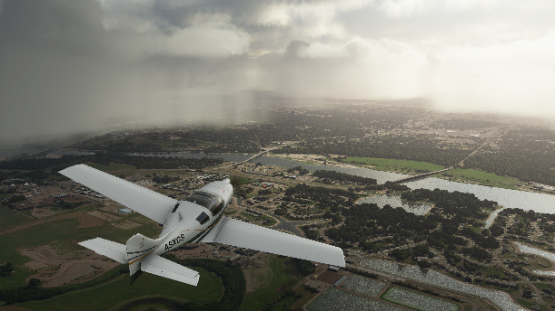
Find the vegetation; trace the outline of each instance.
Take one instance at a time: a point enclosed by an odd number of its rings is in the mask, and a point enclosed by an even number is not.
[[[421,189],[417,189],[410,192],[404,192],[400,198],[411,201],[423,201],[428,200],[435,203],[436,209],[442,209],[443,214],[448,215],[459,215],[463,217],[473,217],[481,219],[484,219],[489,215],[481,211],[484,209],[493,209],[498,204],[495,201],[483,200],[478,199],[474,194],[458,192],[459,191],[450,192],[446,190],[440,190],[436,188],[435,190]]]
[[[465,166],[482,170],[501,176],[511,176],[527,182],[529,181],[538,182],[550,185],[555,186],[555,150],[555,144],[549,142],[555,141],[555,130],[528,128],[510,130],[499,144],[499,149],[487,148],[471,157],[465,161]]]
[[[488,186],[517,190],[517,185],[521,182],[513,178],[498,175],[481,170],[456,168],[436,175],[437,177],[441,177],[459,180],[470,183],[475,183]]]
[[[110,165],[110,163],[131,165],[139,169],[171,169],[184,168],[201,169],[206,167],[218,165],[223,163],[223,159],[206,158],[198,159],[191,159],[175,157],[161,157],[133,156],[109,154],[97,153],[98,154],[87,156],[64,155],[60,158],[37,158],[17,159],[8,161],[0,162],[0,169],[15,170],[39,170],[49,169],[56,172],[75,164],[92,162],[104,165]]]
[[[273,272],[272,278],[269,285],[255,292],[248,294],[244,303],[243,310],[248,311],[252,311],[259,310],[264,307],[268,303],[274,301],[276,294],[280,289],[284,290],[283,286],[288,287],[287,284],[294,285],[290,282],[294,282],[296,279],[295,275],[290,274],[285,263],[291,259],[284,257],[275,257],[269,264]]]
[[[429,163],[413,161],[393,159],[382,158],[362,157],[348,157],[344,159],[343,158],[342,162],[356,164],[371,165],[373,169],[385,171],[395,171],[401,173],[413,173],[417,174],[441,170],[445,168],[444,166]]]
[[[313,273],[314,273],[315,269],[314,265],[309,261],[301,259],[293,258],[292,259],[300,273],[304,276],[307,276]]]
[[[368,185],[377,184],[377,180],[372,178],[367,178],[354,175],[347,174],[334,171],[318,170],[313,173],[313,176],[324,179],[329,179],[333,180],[350,182],[359,184],[364,185]]]
[[[462,160],[469,154],[469,150],[451,149],[441,149],[436,146],[437,142],[434,138],[428,135],[397,136],[392,135],[362,138],[355,140],[348,140],[336,138],[328,138],[309,139],[298,143],[297,147],[287,146],[281,148],[276,152],[285,153],[316,154],[337,154],[358,157],[371,157],[401,160],[409,160],[432,163],[444,166],[454,166]]]

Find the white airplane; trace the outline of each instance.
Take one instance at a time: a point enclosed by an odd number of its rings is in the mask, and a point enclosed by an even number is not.
[[[199,280],[199,273],[159,256],[187,243],[204,243],[215,242],[328,264],[345,267],[344,256],[340,248],[236,220],[222,215],[233,197],[233,189],[229,179],[210,183],[184,200],[178,201],[88,166],[81,164],[64,169],[60,173],[126,206],[163,225],[163,230],[158,239],[151,239],[141,234],[136,234],[129,239],[125,245],[100,238],[83,241],[78,244],[114,260],[129,265],[131,277],[139,270],[195,286]]]

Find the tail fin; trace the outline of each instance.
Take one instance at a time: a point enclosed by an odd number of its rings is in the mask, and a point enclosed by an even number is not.
[[[156,250],[157,248],[173,230],[172,228],[168,233],[161,237],[155,240],[148,238],[141,234],[136,234],[129,239],[126,243],[126,254],[131,276],[141,269],[141,261]]]

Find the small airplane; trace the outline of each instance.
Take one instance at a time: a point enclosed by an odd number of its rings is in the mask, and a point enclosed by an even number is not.
[[[223,216],[232,199],[233,189],[229,179],[210,183],[183,200],[179,201],[80,163],[59,172],[65,176],[92,189],[117,202],[163,225],[163,230],[158,239],[151,239],[138,233],[131,237],[125,245],[100,238],[83,241],[80,245],[121,263],[128,264],[131,277],[139,270],[195,286],[199,280],[198,272],[173,262],[160,256],[187,243],[221,243],[243,248],[247,248],[280,255],[345,267],[344,254],[340,248],[289,234],[251,224]]]

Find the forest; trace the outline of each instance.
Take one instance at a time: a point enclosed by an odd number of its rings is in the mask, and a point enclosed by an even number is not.
[[[402,199],[412,201],[430,201],[435,203],[436,209],[442,209],[442,213],[446,215],[457,215],[465,217],[472,217],[480,219],[485,219],[488,215],[488,213],[483,212],[482,209],[494,209],[498,202],[487,200],[479,200],[474,194],[458,192],[459,191],[450,192],[446,190],[440,190],[436,188],[435,190],[421,189],[416,189],[412,191],[403,193],[401,197]]]
[[[537,182],[555,186],[555,131],[546,129],[544,130],[532,128],[511,129],[498,144],[500,148],[486,148],[465,161],[465,166],[497,174],[497,175],[514,177],[526,182]]]
[[[405,136],[387,135],[385,136],[371,137],[356,139],[326,138],[309,139],[299,142],[297,146],[285,146],[273,152],[277,153],[288,154],[292,153],[299,154],[333,154],[346,155],[356,157],[371,157],[410,160],[432,163],[447,166],[454,166],[470,154],[473,150],[451,149],[438,149],[437,142],[432,135],[415,135]]]
[[[45,178],[49,176],[39,172],[42,170],[49,169],[55,172],[62,170],[70,166],[77,164],[90,162],[99,164],[108,165],[111,163],[131,165],[139,169],[175,169],[180,168],[201,169],[223,163],[223,159],[219,158],[213,158],[191,159],[176,157],[157,157],[120,155],[108,153],[98,153],[94,155],[64,155],[59,158],[35,158],[17,159],[0,162],[0,169],[11,170],[39,170],[38,179]]]

